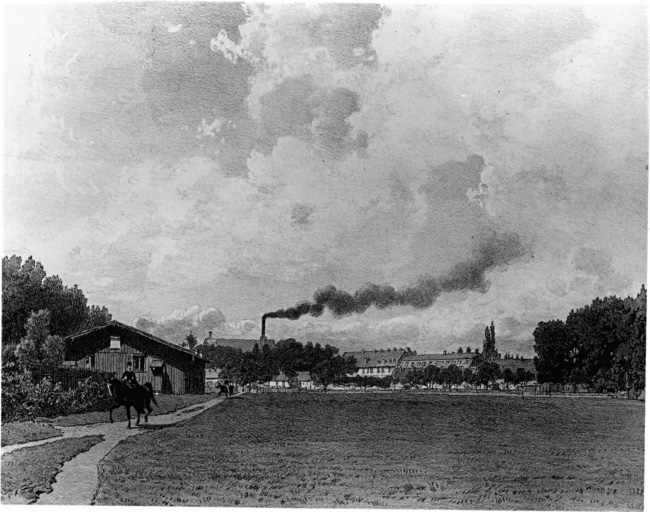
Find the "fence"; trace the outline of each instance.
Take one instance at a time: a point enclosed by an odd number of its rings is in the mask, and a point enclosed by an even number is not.
[[[54,383],[59,383],[64,390],[76,389],[80,383],[90,377],[99,382],[104,382],[113,377],[115,377],[115,373],[111,372],[104,372],[88,369],[65,367],[59,367],[42,365],[38,365],[31,370],[32,377],[36,383],[44,378],[48,378]]]

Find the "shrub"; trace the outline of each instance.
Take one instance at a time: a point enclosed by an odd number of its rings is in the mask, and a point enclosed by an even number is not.
[[[38,417],[49,417],[102,410],[106,410],[111,405],[112,401],[103,385],[92,378],[85,379],[75,390],[63,391],[60,384],[54,383],[48,378],[44,378],[35,383],[28,372],[23,373],[15,372],[3,372],[2,379],[2,422],[21,420],[32,420]]]

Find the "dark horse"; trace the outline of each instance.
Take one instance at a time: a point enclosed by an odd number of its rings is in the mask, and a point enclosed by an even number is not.
[[[132,388],[125,383],[115,378],[110,378],[107,384],[110,395],[115,399],[115,404],[110,408],[109,415],[110,423],[114,422],[112,415],[113,410],[122,406],[126,408],[128,423],[128,428],[131,428],[131,424],[130,407],[133,406],[137,413],[136,427],[140,424],[140,415],[144,414],[145,422],[148,422],[148,416],[152,411],[151,402],[157,405],[153,392],[152,384],[148,382],[143,385],[136,385]],[[145,415],[145,408],[147,411]]]
[[[230,395],[230,391],[228,386],[220,383],[217,383],[217,386],[219,390],[217,396],[220,396],[222,393],[225,394],[225,395],[227,399]]]

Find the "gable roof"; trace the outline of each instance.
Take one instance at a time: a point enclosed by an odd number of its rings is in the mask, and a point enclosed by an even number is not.
[[[209,361],[190,350],[153,335],[147,332],[128,325],[115,320],[113,320],[104,325],[67,336],[64,340],[68,342],[73,342],[89,335],[111,327],[116,327],[120,329],[128,331],[175,350],[202,361],[207,362]]]
[[[412,355],[408,355],[403,358],[401,362],[420,361],[437,361],[444,360],[473,359],[476,354],[472,353],[450,353],[446,354],[430,354]]]
[[[244,352],[251,352],[257,343],[260,349],[261,349],[264,344],[269,344],[272,348],[274,345],[274,340],[267,340],[262,342],[258,339],[235,339],[213,338],[207,338],[203,341],[205,345],[216,346],[230,347],[242,350]]]
[[[366,350],[342,353],[344,358],[351,357],[355,358],[357,368],[382,367],[395,367],[403,356],[409,353],[405,350],[391,350],[389,349],[384,351]]]

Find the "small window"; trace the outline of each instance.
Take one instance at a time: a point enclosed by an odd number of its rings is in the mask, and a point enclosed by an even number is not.
[[[133,357],[133,368],[134,372],[144,372],[146,367],[145,365],[146,361],[146,356],[144,355],[137,355]]]
[[[121,348],[121,342],[119,337],[115,336],[111,336],[110,341],[110,349],[113,350],[120,350]]]

